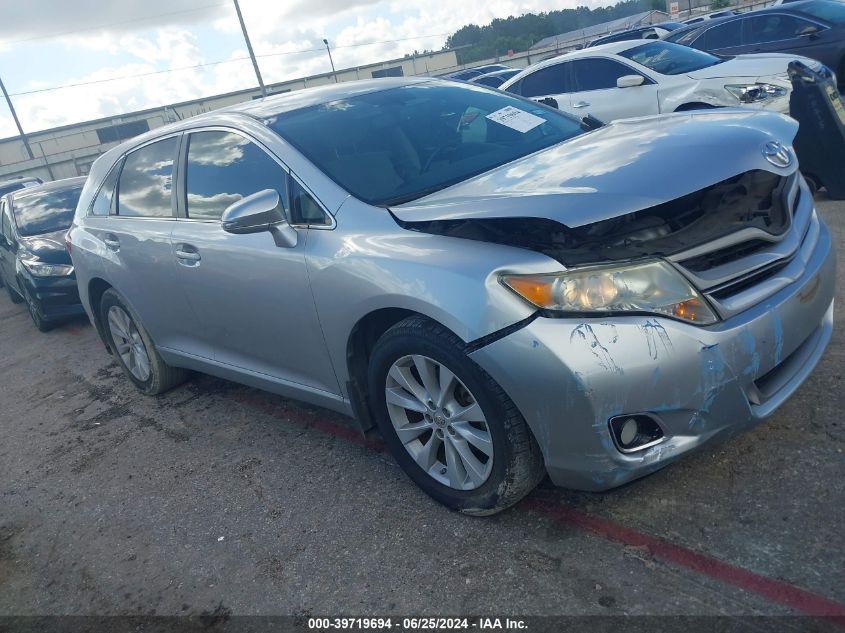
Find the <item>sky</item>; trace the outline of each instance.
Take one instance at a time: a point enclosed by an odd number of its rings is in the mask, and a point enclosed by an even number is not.
[[[257,86],[232,0],[0,0],[0,78],[6,86],[25,131],[30,132]],[[597,6],[603,3],[592,0],[329,0],[239,0],[265,84],[331,71],[322,40],[328,37],[337,69],[401,57],[416,50],[441,49],[448,35],[467,23],[486,24],[494,18],[584,5]],[[0,100],[0,138],[18,135],[12,118],[4,101]]]

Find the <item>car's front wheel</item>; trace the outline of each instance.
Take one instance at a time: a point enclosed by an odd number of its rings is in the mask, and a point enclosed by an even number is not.
[[[38,305],[35,299],[28,290],[24,289],[24,297],[32,320],[37,329],[42,332],[47,332],[52,328],[52,324],[41,315]]]
[[[24,299],[19,293],[16,288],[12,288],[16,284],[15,280],[7,281],[3,277],[3,284],[5,287],[9,298],[12,303],[16,304],[20,304]]]
[[[154,344],[135,313],[115,289],[109,289],[103,294],[100,304],[100,319],[112,350],[115,354],[125,374],[140,391],[148,395],[156,395],[164,392],[183,382],[189,373],[185,370],[167,365],[157,351]]]
[[[425,318],[416,316],[407,318],[391,328],[381,337],[372,351],[368,375],[369,394],[380,430],[393,455],[409,477],[431,496],[447,506],[468,514],[485,515],[496,513],[517,502],[535,487],[545,473],[541,452],[523,417],[499,385],[466,355],[461,340],[444,327]]]

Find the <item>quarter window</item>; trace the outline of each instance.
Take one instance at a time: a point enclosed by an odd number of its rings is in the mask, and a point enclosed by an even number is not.
[[[187,204],[187,214],[189,218],[219,220],[227,207],[245,197],[266,189],[277,190],[282,201],[287,199],[286,172],[260,147],[239,134],[221,131],[193,132],[189,138],[186,180]]]
[[[295,178],[290,178],[291,198],[291,220],[293,224],[324,225],[330,224],[330,221],[323,209],[314,199],[298,182]]]
[[[598,58],[594,59],[574,60],[573,66],[579,91],[586,91],[608,89],[617,87],[617,79],[623,76],[639,74],[630,68],[612,60]]]
[[[567,76],[567,71],[570,64],[556,64],[538,70],[524,78],[521,83],[520,94],[526,97],[532,97],[567,93],[572,91]]]
[[[808,26],[812,26],[811,23],[788,15],[774,14],[765,16],[750,17],[750,43],[757,44],[780,41],[795,38]]]
[[[91,207],[91,214],[101,216],[109,215],[113,210],[112,204],[115,191],[115,187],[120,171],[121,162],[114,166],[107,176],[100,189]]]
[[[173,170],[178,144],[178,137],[173,137],[150,144],[128,154],[119,178],[118,195],[118,215],[134,217],[172,217],[172,200]]]

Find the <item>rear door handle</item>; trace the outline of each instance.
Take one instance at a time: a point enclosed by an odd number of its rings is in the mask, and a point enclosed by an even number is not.
[[[112,234],[106,234],[103,241],[107,248],[115,252],[119,251],[120,243],[116,236]]]
[[[581,101],[574,103],[572,107],[575,108],[582,108],[587,107],[591,104],[589,103],[584,101]]]
[[[201,257],[195,247],[187,244],[177,244],[175,251],[175,255],[177,259],[186,264],[191,265],[200,261]]]

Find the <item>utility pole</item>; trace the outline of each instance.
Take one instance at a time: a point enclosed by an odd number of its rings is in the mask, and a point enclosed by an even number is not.
[[[328,40],[324,38],[323,41],[326,47],[330,61],[332,72],[334,77],[335,83],[338,83],[338,80],[330,49],[329,45]]]
[[[34,155],[30,146],[28,139],[23,130],[9,95],[1,79],[0,80],[0,87],[7,103],[10,112],[16,125],[23,143],[30,159],[34,159]]]
[[[247,31],[240,8],[238,0],[233,0],[238,19],[241,27],[244,38],[255,72],[260,88],[263,97],[267,97],[267,93],[257,62]]]

